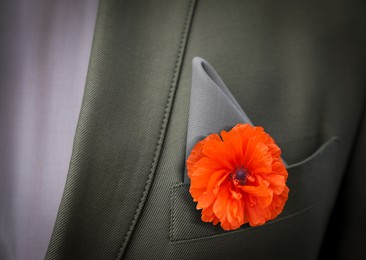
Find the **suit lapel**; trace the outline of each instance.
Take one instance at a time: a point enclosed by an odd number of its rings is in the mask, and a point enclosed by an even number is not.
[[[101,1],[98,15],[83,102],[74,143],[73,152],[65,190],[46,257],[48,259],[89,258],[106,259],[122,258],[142,210],[151,185],[160,156],[182,63],[195,1],[164,0],[159,3],[139,1]]]

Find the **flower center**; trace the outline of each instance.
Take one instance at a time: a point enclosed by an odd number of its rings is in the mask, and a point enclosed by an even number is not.
[[[247,169],[243,167],[238,167],[230,176],[232,181],[233,180],[235,184],[241,185],[245,185],[246,183],[247,176],[249,172],[248,169]]]

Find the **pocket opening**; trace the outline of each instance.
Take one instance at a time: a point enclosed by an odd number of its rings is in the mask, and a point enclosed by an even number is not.
[[[332,203],[332,200],[325,200],[334,197],[338,186],[340,172],[337,169],[336,159],[338,152],[338,137],[332,137],[324,143],[311,155],[305,159],[297,163],[292,164],[288,167],[289,177],[287,183],[290,189],[289,198],[282,213],[275,219],[262,226],[264,229],[267,224],[291,217],[299,214],[306,209],[311,208],[321,202],[325,201],[324,210],[328,209]],[[201,238],[207,238],[223,234],[229,234],[233,232],[239,232],[246,229],[251,228],[248,224],[243,225],[240,229],[232,231],[225,231],[218,225],[213,227],[212,223],[206,223],[201,221],[201,214],[200,210],[196,210],[196,203],[194,203],[189,192],[189,184],[183,183],[178,183],[172,187],[170,209],[171,207],[170,232],[169,237],[171,242],[184,241]],[[256,229],[259,233],[261,229]]]

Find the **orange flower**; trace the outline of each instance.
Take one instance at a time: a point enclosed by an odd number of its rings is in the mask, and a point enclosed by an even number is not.
[[[281,151],[272,138],[266,133],[262,127],[254,127],[247,124],[238,124],[228,132],[222,131],[220,136],[216,134],[212,134],[196,144],[187,160],[188,175],[191,180],[190,191],[194,201],[197,202],[197,209],[202,209],[202,221],[211,222],[215,225],[220,222],[223,230],[233,230],[248,222],[252,226],[262,225],[267,221],[276,218],[282,211],[288,196],[289,189],[286,185],[288,174],[284,164],[280,157]]]

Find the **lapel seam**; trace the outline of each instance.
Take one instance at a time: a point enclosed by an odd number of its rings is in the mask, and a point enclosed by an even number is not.
[[[147,196],[150,190],[155,174],[158,162],[161,154],[162,146],[164,142],[167,127],[171,113],[173,103],[180,74],[190,29],[196,4],[196,0],[190,0],[181,36],[176,62],[174,68],[173,75],[170,87],[162,123],[152,161],[151,167],[145,183],[143,192],[142,193],[133,218],[129,227],[125,235],[122,243],[117,252],[116,260],[122,259],[125,253],[131,237],[133,233],[141,213],[146,201]]]

